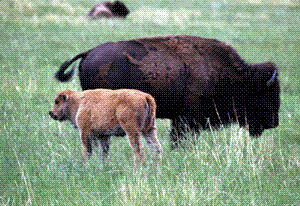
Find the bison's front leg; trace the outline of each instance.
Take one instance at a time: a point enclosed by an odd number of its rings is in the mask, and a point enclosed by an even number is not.
[[[258,125],[252,126],[254,125],[249,125],[249,132],[250,136],[257,138],[259,138],[262,134],[264,130],[263,126],[262,125]]]

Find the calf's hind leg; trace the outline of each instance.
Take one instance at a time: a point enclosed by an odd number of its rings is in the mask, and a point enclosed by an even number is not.
[[[122,128],[126,133],[129,139],[130,145],[134,154],[134,158],[135,170],[137,170],[139,169],[141,164],[144,157],[144,147],[141,141],[141,134],[135,121],[131,121],[123,122],[125,121],[120,121],[120,124]]]
[[[125,132],[127,135],[129,139],[130,145],[134,154],[134,158],[135,170],[136,172],[140,167],[140,166],[144,157],[144,147],[141,141],[141,136],[142,132],[139,127],[137,123],[136,114],[136,112],[130,109],[129,109],[127,105],[120,105],[118,108],[116,113],[117,119],[121,127]]]
[[[139,132],[135,131],[129,131],[128,134],[125,129],[125,131],[128,136],[131,148],[132,148],[134,155],[134,159],[135,169],[137,170],[139,169],[144,158],[144,147],[141,141],[141,136]]]
[[[154,158],[156,162],[160,161],[161,160],[161,156],[162,152],[161,145],[158,139],[157,138],[157,134],[156,123],[154,122],[153,126],[147,131],[143,131],[143,135],[146,140],[147,143],[150,148]]]

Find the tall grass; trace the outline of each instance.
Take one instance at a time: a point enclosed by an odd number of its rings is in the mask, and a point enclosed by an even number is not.
[[[25,1],[7,0],[0,3],[0,140],[0,205],[174,205],[280,205],[285,204],[296,205],[300,204],[299,194],[300,188],[300,126],[299,85],[300,71],[299,6],[290,1],[251,1],[253,4],[236,1],[189,1],[124,1],[133,12],[124,20],[110,20],[88,21],[85,17],[88,11],[95,1],[74,1],[70,0],[46,1],[29,0]],[[199,135],[187,134],[187,139],[179,149],[170,152],[168,135],[171,123],[167,120],[158,120],[158,136],[163,148],[163,157],[159,172],[155,169],[150,152],[146,149],[146,157],[140,172],[133,174],[133,157],[127,138],[113,137],[108,163],[104,166],[98,157],[100,152],[96,147],[92,157],[84,169],[81,158],[81,145],[78,132],[68,123],[55,122],[49,118],[48,113],[55,95],[66,88],[81,91],[77,77],[67,84],[63,84],[54,80],[53,75],[58,68],[66,59],[104,42],[123,40],[145,36],[164,35],[170,34],[188,34],[219,39],[230,43],[248,63],[256,63],[271,60],[278,64],[282,91],[281,97],[280,124],[278,128],[265,131],[260,139],[252,139],[246,130],[240,129],[235,125],[219,131],[204,131]]]

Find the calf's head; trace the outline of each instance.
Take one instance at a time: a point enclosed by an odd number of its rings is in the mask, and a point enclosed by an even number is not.
[[[50,111],[49,112],[50,117],[54,119],[55,120],[61,121],[68,120],[70,115],[69,108],[69,94],[70,90],[67,90],[62,92],[57,95],[54,101],[54,103]]]

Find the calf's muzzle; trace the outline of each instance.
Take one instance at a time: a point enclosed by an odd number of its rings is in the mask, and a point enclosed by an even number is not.
[[[55,120],[57,120],[58,119],[56,115],[53,115],[55,114],[51,111],[49,111],[49,113],[50,117],[54,119]]]

